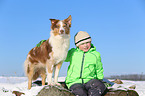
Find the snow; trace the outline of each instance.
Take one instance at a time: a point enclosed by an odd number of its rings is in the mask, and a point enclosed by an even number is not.
[[[124,80],[120,80],[124,83],[122,84],[114,84],[111,88],[124,90],[128,90],[130,86],[134,86],[135,84],[136,88],[134,89],[139,95],[140,96],[145,96],[145,81],[136,81]],[[114,80],[109,80],[112,81]]]
[[[22,94],[21,96],[36,96],[38,93],[44,86],[37,86],[33,85],[33,87],[29,90],[27,89],[28,85],[28,82],[27,77],[2,77],[1,75],[0,80],[0,96],[14,96],[16,95],[11,93],[14,91],[17,91],[25,93],[25,95]],[[139,95],[140,96],[145,96],[145,81],[134,81],[126,80],[122,80],[123,82],[123,84],[115,84],[111,87],[113,88],[117,88],[119,87],[121,89],[129,89],[127,88],[133,85],[136,85],[136,89],[134,89]],[[58,80],[59,82],[63,82],[65,79],[65,77],[59,77]],[[41,78],[36,79],[39,80],[41,80]],[[110,81],[112,81],[111,79]]]

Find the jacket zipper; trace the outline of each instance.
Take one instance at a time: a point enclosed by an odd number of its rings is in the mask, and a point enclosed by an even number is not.
[[[80,75],[80,80],[82,77],[83,65],[84,61],[85,53],[83,55],[82,62]],[[83,78],[82,80],[82,84],[84,84]]]

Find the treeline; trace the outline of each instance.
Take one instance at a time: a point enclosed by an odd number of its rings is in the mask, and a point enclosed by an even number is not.
[[[141,81],[145,81],[145,75],[143,74],[128,74],[126,75],[113,75],[109,77],[106,78],[111,79],[115,79],[128,80]]]

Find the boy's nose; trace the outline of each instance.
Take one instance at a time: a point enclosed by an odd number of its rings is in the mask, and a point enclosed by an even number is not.
[[[87,43],[84,43],[84,46],[87,47]]]
[[[87,43],[83,43],[86,45],[87,45]]]

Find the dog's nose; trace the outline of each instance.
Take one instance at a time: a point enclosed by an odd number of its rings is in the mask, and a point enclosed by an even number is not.
[[[60,30],[60,33],[63,34],[64,32],[64,30]]]

